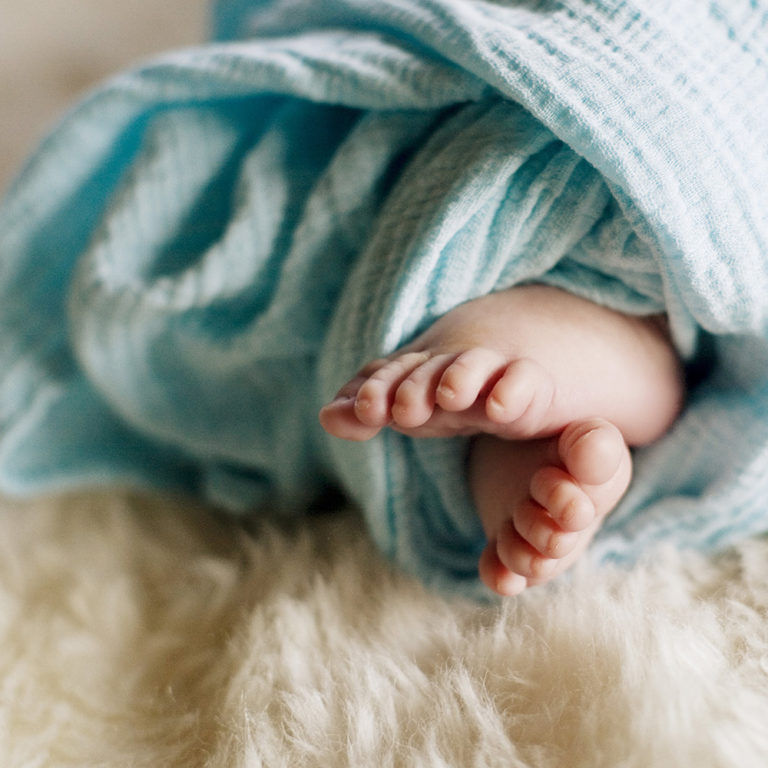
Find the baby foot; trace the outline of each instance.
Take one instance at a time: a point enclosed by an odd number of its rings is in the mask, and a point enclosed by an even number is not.
[[[517,595],[529,586],[545,583],[570,567],[588,546],[607,513],[611,511],[628,487],[631,474],[631,456],[622,435],[614,425],[602,419],[590,419],[569,424],[559,437],[525,442],[501,440],[493,437],[480,437],[473,445],[470,460],[470,480],[478,512],[489,542],[480,560],[479,572],[484,584],[501,595]]]
[[[320,413],[320,422],[331,435],[350,440],[367,440],[387,426],[414,437],[477,435],[470,450],[470,486],[489,543],[479,562],[480,577],[491,589],[509,596],[553,578],[575,562],[626,490],[632,473],[628,445],[642,445],[661,437],[680,411],[684,394],[680,362],[670,340],[664,317],[630,317],[549,286],[525,285],[481,297],[449,311],[410,345],[363,368]]]
[[[490,294],[458,306],[439,319],[421,336],[389,357],[372,361],[340,389],[333,401],[320,410],[321,425],[331,434],[347,440],[368,440],[386,425],[413,437],[437,437],[485,433],[511,440],[547,437],[559,434],[568,424],[599,414],[618,427],[630,445],[640,445],[658,438],[670,425],[681,408],[683,391],[680,365],[662,319],[627,316],[551,287],[530,285]]]
[[[405,349],[389,358],[371,362],[340,390],[333,401],[319,412],[321,423],[328,432],[344,439],[367,440],[385,426],[415,437],[440,437],[481,432],[517,439],[535,436],[558,428],[557,415],[552,411],[555,389],[553,378],[541,365],[527,358],[513,359],[497,350],[485,347],[472,347],[460,352],[441,352],[431,349]]]

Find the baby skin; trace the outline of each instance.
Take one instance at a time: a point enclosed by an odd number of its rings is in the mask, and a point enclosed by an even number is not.
[[[388,357],[369,362],[320,412],[321,425],[332,435],[349,440],[369,440],[385,426],[413,437],[475,436],[470,446],[469,481],[478,513],[488,541],[479,563],[480,577],[487,586],[501,595],[517,595],[529,586],[545,583],[571,566],[585,550],[604,519],[626,492],[632,469],[629,447],[651,443],[667,430],[681,409],[684,394],[681,364],[671,344],[664,317],[630,317],[552,287],[528,284],[484,296],[454,308],[409,344]]]

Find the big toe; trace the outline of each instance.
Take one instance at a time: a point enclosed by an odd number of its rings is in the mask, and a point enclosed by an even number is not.
[[[604,419],[596,418],[571,423],[565,428],[558,441],[558,452],[563,463],[573,477],[579,482],[586,485],[599,485],[607,483],[618,473],[628,455],[628,449],[621,433],[617,427]]]

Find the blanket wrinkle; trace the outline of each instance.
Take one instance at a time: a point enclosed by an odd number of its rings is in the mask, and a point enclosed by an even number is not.
[[[707,372],[669,435],[636,453],[634,484],[595,541],[595,557],[629,562],[663,541],[712,550],[768,528],[764,510],[768,479],[768,373],[768,158],[760,148],[768,145],[768,6],[763,2],[596,0],[427,0],[222,0],[215,5],[212,43],[159,57],[102,85],[64,118],[26,165],[0,207],[0,487],[21,494],[106,482],[186,490],[242,514],[270,501],[297,512],[326,483],[337,483],[362,507],[374,539],[400,565],[435,586],[477,595],[476,559],[484,541],[463,476],[466,440],[414,440],[389,432],[364,445],[334,441],[319,430],[315,410],[366,360],[393,351],[451,308],[474,297],[525,282],[544,282],[633,315],[666,313],[681,356]]]

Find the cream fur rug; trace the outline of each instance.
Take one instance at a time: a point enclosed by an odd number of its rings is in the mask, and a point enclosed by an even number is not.
[[[374,552],[354,512],[318,517],[288,527],[270,523],[247,532],[181,500],[113,491],[0,505],[0,766],[222,767],[451,766],[642,768],[765,767],[768,763],[768,540],[754,540],[716,560],[664,551],[630,573],[581,567],[570,580],[491,608],[442,600],[388,567]],[[197,0],[166,0],[162,3],[40,0],[4,0],[0,13],[0,173],[6,174],[51,115],[85,83],[152,49],[192,41],[201,35],[202,3]]]
[[[369,766],[704,767],[768,765],[768,545],[753,541],[716,563],[669,554],[631,573],[578,571],[572,583],[537,591],[494,608],[441,600],[388,568],[373,551],[353,514],[328,515],[280,532],[274,525],[247,534],[181,502],[113,493],[7,505],[0,519],[0,746],[3,766]]]

